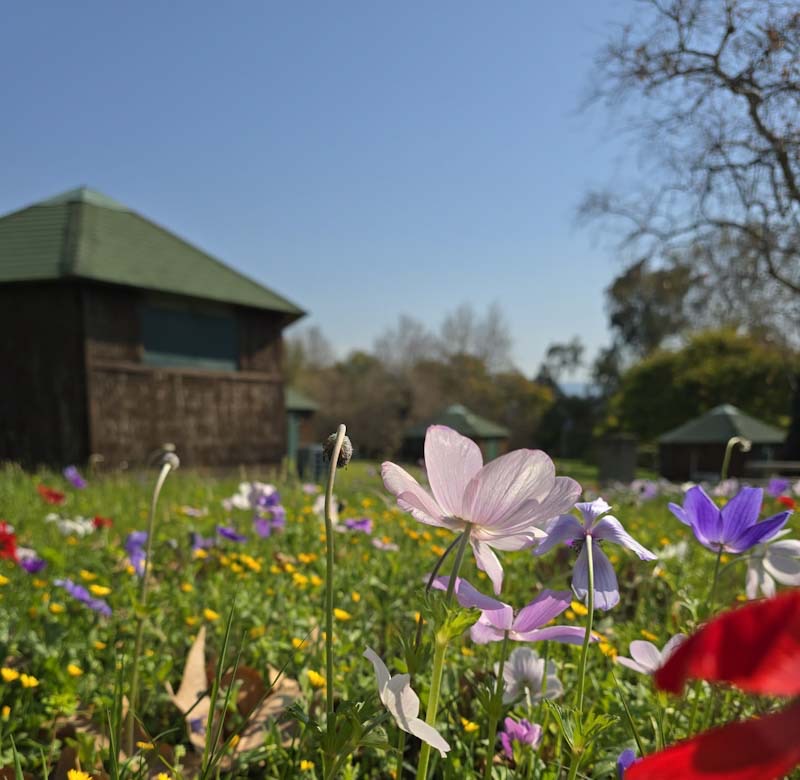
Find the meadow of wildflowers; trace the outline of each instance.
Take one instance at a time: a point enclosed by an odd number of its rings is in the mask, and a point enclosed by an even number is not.
[[[798,762],[800,680],[800,531],[794,507],[798,485],[777,482],[764,491],[725,481],[718,485],[678,486],[652,481],[600,489],[562,475],[544,453],[520,450],[484,465],[477,447],[448,429],[433,428],[426,442],[427,476],[417,468],[357,463],[332,471],[326,485],[309,485],[286,475],[255,473],[228,480],[181,471],[174,456],[152,473],[96,475],[77,469],[31,475],[9,466],[0,472],[0,752],[1,777],[140,778],[520,778],[782,777]],[[341,431],[328,445],[334,461],[346,458]],[[719,764],[746,740],[736,767]],[[777,600],[745,603],[778,593]]]

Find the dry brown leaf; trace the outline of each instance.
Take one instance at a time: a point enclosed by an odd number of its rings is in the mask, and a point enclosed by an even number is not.
[[[178,691],[174,692],[168,681],[166,687],[171,699],[175,705],[185,716],[188,736],[195,749],[202,751],[206,745],[205,730],[210,709],[210,698],[207,693],[208,687],[205,659],[205,646],[206,628],[202,625],[187,655],[182,679]],[[202,724],[202,728],[192,728],[192,724]]]

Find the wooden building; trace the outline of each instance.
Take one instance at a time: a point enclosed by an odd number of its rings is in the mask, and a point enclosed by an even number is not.
[[[733,437],[740,437],[751,442],[752,448],[746,453],[736,446],[732,453],[728,476],[743,476],[750,461],[763,462],[773,460],[779,453],[786,434],[779,429],[753,417],[728,404],[723,404],[665,434],[658,438],[659,454],[659,473],[665,478],[678,481],[718,478],[720,473],[728,441]]]
[[[174,442],[183,462],[190,465],[225,465],[278,462],[286,452],[287,434],[282,367],[282,329],[304,314],[297,306],[121,204],[84,187],[0,217],[0,357],[4,368],[0,391],[0,460],[14,460],[26,465],[80,463],[97,453],[110,465],[143,463],[151,452],[165,442]]]
[[[423,457],[425,432],[430,425],[445,425],[476,442],[480,447],[485,461],[492,460],[507,450],[510,431],[505,427],[480,416],[460,404],[455,404],[448,407],[424,423],[411,427],[404,433],[402,455],[405,460],[415,461]]]

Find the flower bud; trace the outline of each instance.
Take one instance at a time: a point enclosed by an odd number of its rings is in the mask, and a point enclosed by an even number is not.
[[[352,444],[349,438],[345,435],[343,439],[337,462],[337,468],[341,468],[347,465],[352,458],[353,450]],[[338,434],[334,433],[327,438],[323,446],[323,453],[326,460],[330,461],[334,449]]]

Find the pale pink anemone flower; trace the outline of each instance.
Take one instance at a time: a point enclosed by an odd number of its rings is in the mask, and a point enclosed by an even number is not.
[[[581,492],[581,485],[569,478],[555,476],[555,466],[543,451],[522,449],[511,452],[484,465],[480,449],[476,443],[445,426],[432,426],[427,429],[424,446],[425,464],[432,495],[401,467],[389,462],[382,463],[382,476],[386,489],[396,497],[399,506],[421,522],[459,532],[467,529],[478,567],[489,575],[497,595],[502,588],[503,570],[494,550],[514,551],[529,547],[546,536],[545,528],[549,521],[572,508]]]

